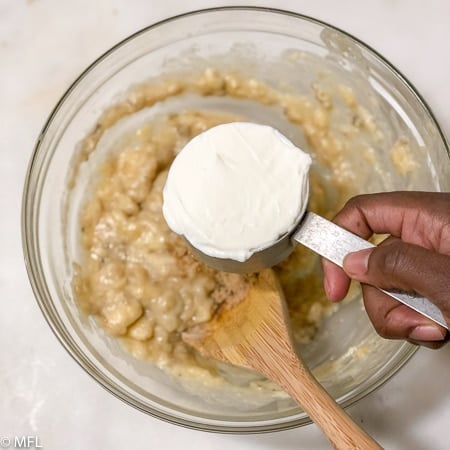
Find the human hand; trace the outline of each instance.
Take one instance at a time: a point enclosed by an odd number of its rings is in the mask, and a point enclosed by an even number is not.
[[[449,338],[448,331],[434,322],[388,296],[373,286],[386,289],[398,289],[408,292],[412,291],[427,298],[439,308],[450,326],[450,193],[406,192],[386,193],[363,195],[352,198],[336,216],[333,222],[368,240],[373,233],[391,235],[377,247],[350,253],[344,260],[344,270],[328,261],[323,260],[325,292],[331,301],[341,301],[349,289],[350,278],[361,282],[365,308],[377,332],[383,337],[393,339],[405,339],[411,342],[433,348],[440,348]]]

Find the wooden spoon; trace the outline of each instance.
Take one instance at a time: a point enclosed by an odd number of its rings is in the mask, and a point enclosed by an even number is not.
[[[335,449],[382,449],[363,429],[362,430],[330,396],[316,380],[295,352],[289,330],[287,310],[283,293],[274,272],[269,268],[259,273],[254,284],[250,287],[245,299],[238,303],[221,308],[210,322],[200,325],[184,333],[182,339],[206,357],[216,359],[238,366],[254,369],[278,384],[297,402],[325,434]]]

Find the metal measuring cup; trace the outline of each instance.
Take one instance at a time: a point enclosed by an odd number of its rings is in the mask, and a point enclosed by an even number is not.
[[[210,256],[200,251],[189,243],[193,255],[206,264],[219,270],[238,273],[252,273],[275,265],[290,255],[297,244],[302,244],[328,260],[342,267],[345,256],[349,253],[374,247],[374,245],[351,232],[312,212],[304,211],[296,226],[289,232],[282,236],[269,247],[257,251],[248,259],[242,262],[234,260]],[[440,309],[429,300],[418,295],[404,292],[383,289],[379,288],[383,292],[447,329],[449,328]]]

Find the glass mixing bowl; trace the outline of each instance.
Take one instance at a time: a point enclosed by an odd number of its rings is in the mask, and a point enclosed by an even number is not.
[[[242,408],[235,402],[222,402],[213,395],[186,390],[151,364],[134,359],[93,321],[79,313],[72,291],[73,261],[80,261],[79,230],[79,212],[95,166],[105,155],[96,156],[83,163],[74,183],[74,166],[79,143],[93,128],[102,111],[123,97],[128,86],[169,75],[199,71],[210,66],[240,73],[285,90],[313,96],[311,88],[318,81],[325,85],[341,86],[344,100],[349,87],[358,101],[359,119],[367,130],[368,142],[357,141],[349,153],[349,167],[355,174],[359,193],[406,189],[450,191],[450,169],[449,150],[442,133],[427,105],[403,76],[377,53],[353,37],[327,24],[289,12],[259,8],[235,8],[231,7],[194,12],[158,23],[139,32],[117,45],[96,61],[76,80],[56,106],[39,136],[26,179],[23,201],[23,239],[26,262],[32,286],[45,318],[62,344],[83,369],[109,391],[129,404],[149,414],[180,425],[206,430],[226,432],[254,432],[280,430],[310,423],[306,414],[289,399]],[[377,336],[369,322],[360,301],[346,303],[327,319],[313,342],[301,349],[302,355],[321,382],[343,407],[347,406],[366,395],[391,377],[413,355],[415,348],[406,342],[383,340]],[[182,108],[218,109],[239,114],[251,120],[272,124],[307,151],[309,143],[302,133],[268,105],[223,98],[202,98],[189,95],[157,103],[142,114],[149,116]],[[393,161],[392,148],[399,139],[408,143],[409,160],[401,149],[398,160]],[[336,104],[336,122],[340,120],[340,105]]]

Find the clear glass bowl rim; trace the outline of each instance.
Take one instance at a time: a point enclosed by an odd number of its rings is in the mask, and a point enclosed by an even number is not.
[[[142,34],[160,26],[196,15],[226,11],[255,11],[289,16],[324,27],[342,34],[370,52],[409,89],[417,101],[422,106],[429,116],[439,135],[450,159],[450,146],[431,109],[409,80],[394,66],[373,48],[351,34],[329,23],[302,14],[280,9],[255,6],[222,6],[191,11],[162,20],[148,26],[132,34],[112,47],[93,62],[75,79],[57,103],[50,114],[37,139],[28,167],[25,179],[22,200],[21,222],[22,244],[26,268],[33,292],[44,317],[54,334],[61,344],[78,364],[105,389],[126,403],[148,414],[171,423],[198,430],[226,433],[237,433],[241,434],[280,431],[311,423],[309,419],[295,419],[291,421],[273,425],[238,427],[231,425],[215,425],[203,424],[174,417],[160,411],[145,409],[131,399],[119,389],[111,385],[83,354],[71,345],[71,338],[62,330],[58,326],[53,318],[54,311],[45,294],[45,283],[40,270],[40,259],[36,257],[35,246],[34,225],[30,219],[30,208],[34,207],[32,202],[34,187],[33,182],[35,174],[40,172],[41,168],[36,162],[43,151],[41,144],[48,129],[69,95],[88,74],[99,64],[118,49]],[[418,348],[410,346],[403,354],[396,367],[382,376],[366,390],[362,391],[341,405],[347,407],[376,390],[391,378],[413,356]]]

